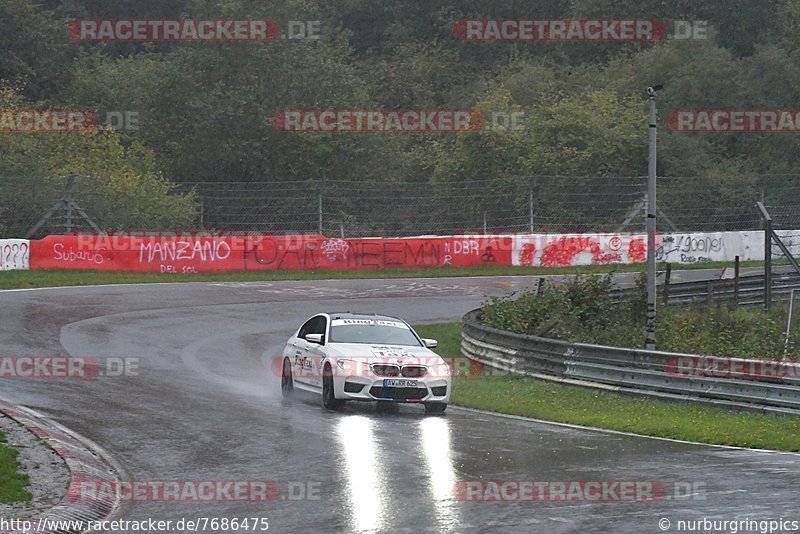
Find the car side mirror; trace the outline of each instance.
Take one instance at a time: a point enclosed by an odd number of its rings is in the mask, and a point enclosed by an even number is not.
[[[431,349],[436,348],[438,345],[438,341],[434,339],[423,338],[422,340],[425,347]]]
[[[311,343],[320,344],[322,343],[323,335],[324,334],[312,333],[310,334],[306,334],[305,336],[305,340]]]

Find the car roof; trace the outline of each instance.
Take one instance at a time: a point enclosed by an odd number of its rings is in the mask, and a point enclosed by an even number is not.
[[[327,314],[333,319],[343,319],[341,318],[355,319],[389,320],[400,321],[404,323],[406,322],[401,319],[393,316],[373,313],[365,313],[351,312],[328,312]]]

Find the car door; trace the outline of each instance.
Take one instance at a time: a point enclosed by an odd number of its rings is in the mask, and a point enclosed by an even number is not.
[[[312,365],[312,361],[309,354],[309,342],[304,339],[306,334],[313,333],[318,317],[313,317],[303,324],[297,333],[288,343],[287,351],[290,351],[294,380],[305,385],[316,385],[316,373],[313,369]]]
[[[313,374],[313,384],[321,389],[322,385],[322,362],[326,355],[326,343],[327,327],[328,321],[326,316],[321,315],[314,318],[309,333],[318,334],[322,334],[322,343],[317,343],[309,342],[304,340],[306,344],[306,353],[311,363],[311,370]]]

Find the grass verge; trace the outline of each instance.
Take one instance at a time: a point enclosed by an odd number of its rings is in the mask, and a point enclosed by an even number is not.
[[[500,266],[493,265],[469,267],[452,267],[402,268],[359,270],[316,270],[290,271],[286,270],[184,274],[127,272],[114,272],[83,270],[44,270],[0,272],[0,289],[116,284],[184,282],[265,281],[294,280],[350,279],[433,278],[439,277],[529,275],[596,273],[634,271],[642,267],[637,265],[609,264],[572,267],[546,267]],[[720,269],[725,266],[730,266],[729,262],[710,262],[700,264],[682,265],[680,269]],[[764,262],[742,262],[743,267],[756,267]],[[660,270],[665,268],[665,264],[658,264]]]
[[[482,376],[470,377],[458,376],[454,378],[451,402],[456,405],[553,421],[705,443],[800,452],[800,417],[784,417],[732,411],[689,403],[676,403],[646,399],[517,376]],[[444,323],[414,327],[421,336],[439,340],[438,353],[444,355],[460,355],[461,323]]]
[[[19,473],[19,467],[17,463],[17,451],[7,447],[1,446],[6,440],[4,433],[0,433],[0,503],[23,502],[27,502],[31,500],[32,496],[26,489],[29,483],[29,477],[25,474]]]

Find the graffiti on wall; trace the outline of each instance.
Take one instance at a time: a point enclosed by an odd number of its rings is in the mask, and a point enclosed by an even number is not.
[[[585,265],[608,263],[637,263],[645,261],[647,251],[646,234],[572,234],[568,235],[530,234],[515,236],[515,249],[511,260],[514,265],[556,266]],[[720,261],[732,261],[738,255],[742,261],[763,259],[764,238],[762,232],[719,232],[713,233],[657,234],[655,252],[657,261],[686,264]]]
[[[243,235],[174,234],[157,236],[93,235],[50,236],[36,241],[0,240],[0,271],[12,268],[54,268],[187,273],[217,271],[291,270],[306,269],[366,269],[496,265],[561,266],[644,262],[646,257],[646,236],[642,234],[536,234],[477,236],[442,236],[395,238],[332,238],[321,235]],[[762,231],[657,235],[655,252],[657,260],[681,264],[715,261],[731,261],[738,255],[742,261],[763,259],[764,237]],[[800,240],[798,231],[784,231],[786,241],[796,248]]]
[[[563,266],[639,262],[644,260],[646,247],[643,236],[620,234],[578,234],[570,235],[532,234],[530,235],[516,236],[515,253],[512,258],[514,265],[548,266],[552,267]]]
[[[393,238],[362,238],[348,239],[330,238],[320,235],[258,235],[212,236],[199,234],[176,236],[101,236],[52,236],[33,242],[34,258],[31,268],[62,268],[183,273],[234,270],[371,269],[403,267],[414,268],[445,266],[470,266],[488,264],[511,265],[512,241],[511,236],[468,236]]]
[[[742,261],[753,260],[763,260],[764,240],[763,232],[744,232],[733,232],[670,234],[664,235],[661,241],[656,248],[656,260],[661,261],[683,264],[701,263],[715,261],[732,261],[738,255]]]
[[[15,270],[27,270],[29,266],[30,252],[29,240],[17,239],[0,239],[0,271]]]

